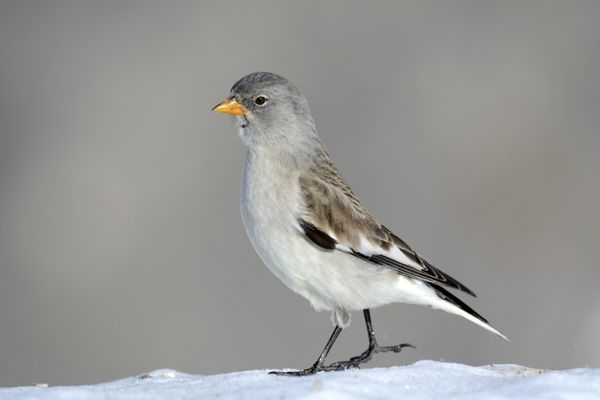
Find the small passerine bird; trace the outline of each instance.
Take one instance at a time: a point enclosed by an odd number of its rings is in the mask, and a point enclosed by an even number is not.
[[[369,309],[396,302],[422,305],[460,316],[508,340],[479,314],[448,290],[455,289],[474,296],[473,292],[460,282],[433,266],[390,230],[372,217],[356,196],[334,164],[318,136],[307,100],[293,84],[281,76],[266,72],[254,72],[234,83],[228,98],[216,106],[212,110],[235,116],[235,127],[246,148],[245,162],[241,187],[241,214],[248,237],[263,262],[288,288],[306,298],[315,309],[331,311],[334,330],[314,365],[300,371],[273,371],[277,374],[299,376],[324,371],[352,368],[370,360],[374,353],[391,351],[396,352],[411,345],[380,346],[375,339]],[[363,310],[369,341],[368,349],[349,360],[326,365],[325,358],[342,330],[350,325],[350,312]]]

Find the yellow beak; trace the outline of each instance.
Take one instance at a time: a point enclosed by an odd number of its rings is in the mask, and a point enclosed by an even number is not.
[[[233,115],[245,115],[246,109],[233,98],[228,98],[214,107],[212,111],[220,112]]]

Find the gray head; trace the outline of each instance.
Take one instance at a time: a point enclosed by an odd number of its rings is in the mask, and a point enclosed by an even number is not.
[[[316,134],[312,117],[306,99],[295,86],[284,77],[268,72],[256,72],[245,76],[233,85],[230,95],[226,100],[212,109],[216,111],[235,115],[238,131],[244,142],[250,146],[255,145],[281,145],[295,147],[310,137],[314,138]]]

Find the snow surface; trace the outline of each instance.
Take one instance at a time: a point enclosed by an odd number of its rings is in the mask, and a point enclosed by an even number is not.
[[[241,372],[208,376],[197,376],[164,369],[134,377],[96,385],[63,387],[24,387],[0,389],[0,400],[42,399],[63,400],[109,400],[214,399],[356,399],[560,399],[600,399],[600,368],[557,371],[542,370],[512,365],[497,365],[478,367],[430,361],[422,361],[408,366],[329,372],[301,378],[268,375],[265,370]]]

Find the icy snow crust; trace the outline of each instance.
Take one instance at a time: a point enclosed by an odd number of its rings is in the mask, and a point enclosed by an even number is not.
[[[429,361],[422,361],[412,365],[388,368],[381,368],[322,373],[313,376],[297,378],[268,375],[266,371],[250,371],[208,376],[189,375],[172,370],[160,370],[139,376],[95,385],[67,387],[25,387],[0,389],[0,400],[41,399],[64,400],[76,399],[89,400],[199,399],[362,399],[575,399],[600,399],[600,369],[576,369],[561,371],[547,371],[512,365],[501,365],[477,367]]]

